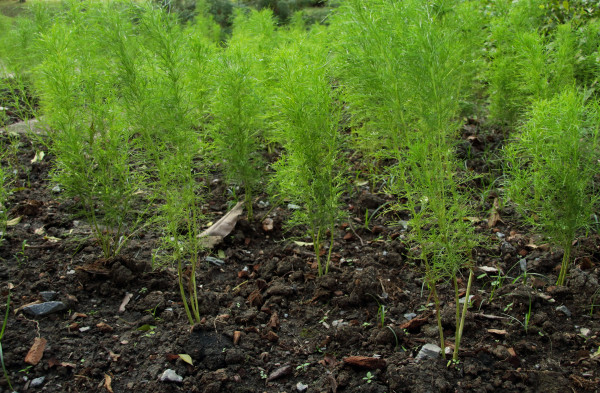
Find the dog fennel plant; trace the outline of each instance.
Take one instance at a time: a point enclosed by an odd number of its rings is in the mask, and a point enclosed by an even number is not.
[[[453,148],[460,125],[457,119],[460,113],[460,101],[467,98],[468,90],[463,90],[463,86],[470,84],[474,78],[473,70],[465,60],[478,52],[478,40],[470,37],[462,27],[469,8],[446,9],[427,3],[413,2],[406,5],[411,8],[412,17],[406,20],[403,29],[408,36],[406,52],[397,60],[406,66],[400,77],[405,90],[404,116],[411,121],[411,128],[403,132],[402,145],[394,148],[398,163],[390,169],[391,180],[388,187],[391,193],[399,196],[399,208],[410,211],[410,236],[415,245],[415,258],[421,262],[425,272],[425,279],[435,302],[441,349],[445,348],[444,334],[441,320],[440,281],[450,282],[453,287],[456,311],[453,361],[457,361],[469,301],[460,307],[458,278],[461,270],[466,268],[469,272],[465,297],[469,298],[473,277],[472,251],[478,242],[471,223],[463,219],[470,215],[469,196],[463,192],[463,184],[469,179],[461,178]]]
[[[89,21],[77,20],[66,21],[59,18],[40,38],[38,44],[44,59],[36,69],[42,111],[49,126],[52,143],[49,148],[56,156],[56,166],[53,172],[54,181],[60,185],[64,197],[79,199],[82,212],[89,222],[106,259],[118,254],[129,238],[142,224],[142,215],[134,209],[138,191],[144,182],[144,175],[132,170],[131,149],[131,131],[118,108],[118,102],[111,87],[111,71],[107,60],[99,49],[98,26],[90,21],[99,21],[90,15]],[[72,4],[76,9],[71,12],[78,16],[83,10],[81,5]],[[97,10],[91,6],[87,11],[91,14]]]
[[[154,125],[153,129],[139,132],[150,132],[143,137],[154,140],[152,144],[143,146],[147,149],[150,166],[154,168],[157,180],[153,186],[154,197],[161,202],[158,208],[158,220],[164,232],[163,243],[166,248],[171,251],[171,257],[177,268],[180,292],[185,310],[190,324],[200,321],[199,308],[196,280],[196,270],[202,248],[198,240],[201,229],[203,216],[201,206],[203,188],[200,179],[205,168],[200,158],[205,149],[200,133],[195,127],[191,101],[192,97],[189,93],[189,80],[186,76],[185,67],[188,58],[185,50],[189,32],[181,28],[174,17],[156,9],[152,9],[145,12],[140,22],[141,31],[150,64],[146,69],[147,73],[144,77],[153,88],[149,92],[149,103],[158,106],[149,112]],[[189,263],[190,269],[186,289],[184,265],[186,259]]]
[[[298,41],[281,49],[274,61],[274,67],[279,78],[275,100],[275,110],[279,111],[274,129],[278,140],[283,146],[285,151],[280,159],[274,166],[276,172],[274,181],[282,196],[303,207],[293,213],[291,225],[305,225],[313,241],[319,276],[328,273],[333,244],[335,223],[341,215],[340,206],[340,196],[343,186],[343,178],[338,174],[340,138],[338,131],[340,112],[335,100],[335,94],[331,87],[328,75],[326,54],[321,52],[323,45],[316,45],[314,40],[323,39],[322,31],[316,28],[311,31],[311,37],[303,37],[304,32],[298,32]],[[321,245],[329,232],[329,248],[324,264],[321,258]]]
[[[228,46],[221,55],[217,75],[217,82],[210,110],[213,116],[211,124],[211,135],[214,142],[213,146],[215,158],[222,162],[225,174],[229,181],[240,185],[245,195],[245,205],[249,221],[253,219],[253,199],[254,193],[260,184],[264,170],[264,163],[261,155],[263,119],[262,97],[264,93],[259,61],[254,54],[248,53],[246,49],[238,43],[230,41]]]
[[[523,219],[546,235],[564,251],[560,272],[557,281],[557,285],[564,285],[572,257],[573,242],[578,232],[588,228],[590,218],[598,204],[598,197],[593,180],[598,171],[598,137],[600,120],[597,103],[586,103],[582,93],[570,89],[552,98],[535,102],[528,113],[520,134],[512,142],[506,150],[508,185],[507,190],[509,198],[514,202]]]

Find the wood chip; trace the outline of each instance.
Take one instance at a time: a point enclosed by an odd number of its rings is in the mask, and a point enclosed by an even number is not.
[[[234,345],[238,345],[239,342],[241,337],[242,332],[240,331],[234,331],[233,336],[233,343]]]
[[[133,295],[132,293],[126,293],[118,310],[119,313],[123,313],[124,312],[127,305],[131,299],[132,299]]]
[[[507,333],[507,331],[502,329],[487,329],[487,332],[498,335],[506,335]]]
[[[382,369],[386,367],[386,362],[384,359],[372,357],[362,356],[351,356],[349,357],[343,358],[343,362],[346,364],[363,369]]]
[[[32,365],[37,365],[41,359],[47,343],[47,339],[36,337],[33,344],[30,349],[25,358],[25,363]]]

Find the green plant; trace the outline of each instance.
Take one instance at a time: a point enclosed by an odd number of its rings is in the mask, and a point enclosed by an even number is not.
[[[374,378],[374,374],[373,373],[369,371],[363,379],[367,384],[373,383],[372,382]]]
[[[140,22],[141,34],[145,45],[143,49],[152,56],[151,66],[146,75],[137,75],[135,68],[129,69],[130,57],[123,56],[124,75],[130,82],[129,90],[132,94],[132,98],[139,95],[149,101],[148,107],[140,106],[136,109],[147,115],[151,121],[147,128],[139,129],[145,157],[156,180],[152,185],[152,193],[159,202],[157,220],[164,232],[162,249],[171,251],[171,260],[177,267],[179,289],[189,323],[193,324],[200,321],[196,279],[196,270],[202,248],[198,238],[201,232],[203,215],[201,205],[203,185],[199,178],[203,173],[201,154],[206,151],[200,133],[194,126],[195,117],[191,114],[192,96],[188,94],[190,83],[184,68],[186,56],[184,31],[177,23],[175,18],[155,9],[147,9]],[[151,89],[137,83],[140,77],[152,83]],[[190,268],[188,273],[184,268],[187,260]]]
[[[119,99],[113,87],[114,74],[103,47],[105,41],[99,40],[103,19],[97,16],[98,7],[72,3],[69,10],[73,18],[67,21],[57,20],[41,37],[38,43],[41,51],[44,55],[43,60],[36,69],[37,86],[41,95],[41,109],[48,124],[52,129],[50,151],[56,155],[56,165],[53,171],[53,180],[60,185],[64,197],[78,199],[81,213],[87,218],[106,258],[117,255],[132,235],[142,227],[144,220],[144,209],[140,212],[137,208],[145,180],[145,173],[133,169],[135,164],[132,155],[134,137],[132,130],[119,107]],[[90,23],[81,19],[86,12],[90,14]]]
[[[24,239],[21,244],[21,250],[15,254],[15,259],[17,259],[18,266],[22,268],[22,264],[26,261],[28,257],[25,254],[25,250],[27,246],[27,241],[28,240]]]
[[[243,189],[245,196],[245,205],[249,221],[253,219],[253,200],[254,194],[262,179],[264,171],[264,164],[261,154],[261,136],[263,120],[261,116],[263,109],[261,105],[265,94],[260,75],[259,62],[254,53],[248,53],[245,47],[233,42],[228,47],[220,59],[217,78],[218,81],[210,110],[213,116],[211,124],[211,135],[214,141],[214,152],[216,160],[222,162],[227,179],[231,182],[239,184]]]
[[[525,221],[552,239],[564,252],[557,285],[564,285],[571,259],[573,244],[576,234],[589,226],[591,215],[597,205],[598,197],[593,185],[593,177],[596,173],[598,141],[598,117],[597,104],[586,104],[583,95],[571,89],[551,99],[536,102],[529,113],[521,133],[506,150],[508,183],[508,194]]]
[[[279,111],[276,123],[279,129],[277,139],[283,146],[285,151],[280,159],[274,166],[276,172],[274,181],[282,196],[303,207],[293,212],[292,225],[305,225],[313,242],[319,276],[328,273],[331,254],[333,246],[335,223],[341,215],[340,200],[344,179],[338,172],[340,160],[340,136],[338,132],[340,112],[335,99],[335,93],[331,88],[328,77],[326,57],[318,45],[313,45],[309,39],[282,49],[275,61],[277,65],[277,72],[280,78],[276,96],[275,110]],[[329,247],[324,263],[321,259],[321,247],[327,235],[329,239]]]
[[[2,343],[2,339],[4,335],[6,327],[8,323],[8,320],[10,305],[11,290],[12,286],[10,283],[9,286],[7,298],[6,309],[1,330],[0,331],[0,364],[1,364],[4,376],[10,389],[13,390],[13,388],[10,380],[5,366],[3,352]]]

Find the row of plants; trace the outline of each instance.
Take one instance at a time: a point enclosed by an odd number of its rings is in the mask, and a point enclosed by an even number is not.
[[[557,284],[564,285],[572,259],[572,243],[588,227],[597,206],[594,178],[598,163],[598,102],[595,87],[600,71],[597,60],[600,44],[598,21],[591,15],[548,27],[546,2],[535,0],[522,2],[349,0],[334,11],[327,26],[306,26],[300,13],[279,28],[270,10],[238,12],[229,38],[221,43],[221,31],[208,15],[198,14],[194,23],[182,24],[177,17],[147,3],[67,1],[51,14],[42,3],[32,3],[31,14],[2,27],[1,55],[7,67],[29,83],[40,98],[40,114],[48,128],[47,148],[57,157],[52,176],[66,198],[76,198],[107,259],[119,253],[132,236],[149,224],[160,224],[163,240],[159,254],[177,267],[181,294],[190,324],[200,320],[194,272],[202,252],[198,239],[205,221],[202,210],[209,172],[221,170],[235,199],[244,200],[248,219],[254,220],[253,208],[258,191],[266,188],[273,197],[299,205],[289,224],[301,226],[312,239],[319,276],[328,273],[335,237],[335,225],[343,218],[342,195],[350,189],[344,151],[360,151],[371,184],[384,184],[383,191],[398,198],[393,210],[410,216],[409,242],[436,306],[441,347],[445,346],[441,317],[441,289],[450,283],[456,308],[454,361],[457,357],[468,303],[459,303],[461,274],[467,276],[466,299],[470,292],[475,262],[474,249],[484,241],[466,217],[477,215],[472,186],[475,175],[464,168],[456,153],[462,124],[467,117],[489,117],[489,124],[505,129],[510,141],[504,155],[504,179],[506,193],[525,221],[544,233],[565,252]],[[274,161],[266,151],[279,153]],[[185,264],[192,268],[186,277]]]

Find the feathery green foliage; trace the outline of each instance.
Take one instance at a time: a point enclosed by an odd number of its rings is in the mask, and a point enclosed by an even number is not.
[[[571,89],[550,99],[536,101],[527,115],[527,119],[520,134],[507,149],[506,154],[508,166],[508,194],[526,221],[538,229],[564,250],[563,260],[557,284],[564,285],[571,259],[573,241],[578,232],[587,228],[590,223],[590,218],[598,204],[598,196],[593,184],[593,177],[597,173],[599,120],[597,103],[586,104],[582,94]]]
[[[280,114],[277,118],[278,139],[286,151],[274,166],[276,171],[275,182],[282,196],[303,207],[294,212],[292,224],[305,225],[313,241],[318,267],[319,275],[327,274],[333,245],[335,223],[341,215],[340,206],[340,196],[343,186],[343,179],[338,172],[340,156],[339,146],[341,142],[338,130],[340,117],[340,111],[335,99],[335,93],[331,87],[327,68],[327,59],[321,48],[312,45],[310,38],[281,49],[275,62],[277,73],[280,78],[275,100],[275,108]],[[324,264],[321,260],[321,244],[329,234],[329,249]]]
[[[245,205],[249,220],[253,219],[253,197],[263,178],[265,164],[261,154],[267,97],[265,86],[266,63],[265,59],[272,50],[275,33],[271,13],[266,11],[254,12],[249,16],[239,15],[234,22],[234,32],[220,58],[216,70],[217,80],[210,110],[212,115],[211,136],[214,141],[215,159],[222,162],[225,174],[230,182],[241,186],[245,195]]]

